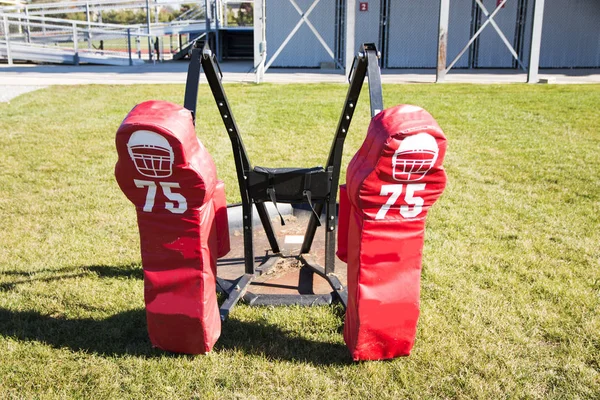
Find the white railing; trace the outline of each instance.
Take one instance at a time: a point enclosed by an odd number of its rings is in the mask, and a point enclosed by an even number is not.
[[[0,7],[0,11],[5,12],[23,12],[30,15],[42,15],[83,12],[122,9],[139,9],[146,8],[146,0],[94,0],[88,1],[80,0],[78,1],[72,1],[48,3],[36,3],[32,4],[8,6]],[[148,3],[152,7],[174,4],[181,4],[181,0],[163,0],[159,3],[154,0],[149,0]]]
[[[0,13],[0,56],[12,64],[13,59],[23,59],[35,61],[72,63],[87,62],[116,64],[133,64],[140,63],[144,57],[151,61],[158,59],[168,59],[179,49],[179,40],[175,40],[175,49],[172,35],[206,31],[204,22],[186,20],[169,23],[158,23],[139,25],[123,25],[71,20],[31,15]],[[19,52],[11,51],[11,47],[18,46]],[[102,57],[107,58],[106,62],[102,62]],[[167,41],[169,50],[165,51]],[[56,57],[49,56],[53,52]]]

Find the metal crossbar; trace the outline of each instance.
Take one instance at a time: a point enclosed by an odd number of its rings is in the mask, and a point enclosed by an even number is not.
[[[475,0],[478,5],[487,19],[481,26],[461,51],[445,70],[445,74],[453,68],[453,67],[479,36],[488,25],[492,25],[500,37],[503,42],[522,69],[526,70],[518,55],[500,28],[495,22],[494,18],[497,14],[504,6],[508,0],[502,0],[496,7],[494,11],[490,14],[484,4],[479,0]]]
[[[317,29],[313,25],[308,18],[314,9],[321,0],[315,0],[307,10],[304,13],[294,0],[289,0],[289,1],[301,17],[297,24],[295,26],[275,52],[265,66],[264,71],[266,71],[272,64],[304,23],[306,24],[329,55],[334,61],[338,67],[344,69],[336,58],[333,52],[319,33]]]

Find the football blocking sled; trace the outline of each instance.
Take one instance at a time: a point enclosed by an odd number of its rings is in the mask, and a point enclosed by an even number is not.
[[[252,167],[222,85],[220,71],[215,57],[208,47],[192,50],[183,108],[168,102],[147,102],[134,107],[117,132],[118,162],[116,168],[117,181],[128,198],[136,205],[141,244],[149,336],[155,346],[170,351],[196,354],[209,352],[220,334],[220,324],[240,299],[251,305],[284,304],[320,305],[338,300],[347,308],[344,337],[355,360],[380,359],[408,355],[414,342],[418,312],[421,259],[426,213],[445,187],[445,175],[442,166],[446,143],[440,128],[427,112],[415,106],[399,106],[384,111],[377,51],[373,45],[365,44],[353,64],[348,92],[325,167],[303,168],[276,168]],[[245,273],[236,280],[228,281],[216,277],[216,259],[230,251],[224,187],[217,179],[212,159],[195,135],[194,126],[199,73],[202,65],[232,145],[242,203]],[[297,295],[256,295],[249,291],[253,279],[273,267],[282,253],[265,205],[268,200],[274,203],[306,203],[312,212],[300,253],[295,256],[301,263]],[[346,185],[341,187],[338,225],[336,201],[344,141],[366,76],[368,77],[372,121],[365,142],[349,165]],[[257,210],[271,249],[271,254],[256,267],[253,246],[252,207]],[[322,223],[324,211],[325,267],[318,265],[309,254],[317,229]],[[341,284],[334,271],[336,232],[338,236],[338,258],[348,263],[348,290]],[[315,273],[324,278],[333,289],[328,295],[313,295],[313,278]],[[226,299],[218,310],[214,289],[225,292]]]

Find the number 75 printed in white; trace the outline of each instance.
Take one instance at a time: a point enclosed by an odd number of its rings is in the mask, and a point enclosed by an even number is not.
[[[179,183],[173,182],[158,182],[166,198],[172,201],[165,202],[165,209],[169,210],[171,213],[180,214],[184,213],[187,209],[187,201],[183,194],[172,192],[171,188],[180,188]],[[152,181],[140,180],[134,179],[134,184],[139,188],[147,187],[148,189],[145,202],[143,209],[144,212],[151,212],[154,206],[157,189],[156,183]]]
[[[422,207],[424,203],[424,199],[421,197],[415,196],[415,192],[424,190],[427,184],[407,184],[404,198],[404,202],[409,205],[400,205],[400,214],[405,218],[416,218],[422,211]],[[383,204],[377,213],[375,219],[380,220],[384,219],[388,211],[396,202],[401,195],[403,190],[403,184],[392,184],[388,185],[382,185],[381,189],[380,196],[389,196],[385,204]]]

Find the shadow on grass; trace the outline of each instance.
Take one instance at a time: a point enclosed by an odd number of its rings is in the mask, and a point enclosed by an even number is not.
[[[269,359],[311,363],[315,365],[336,365],[352,363],[348,350],[343,344],[315,341],[301,337],[299,333],[294,331],[287,331],[275,326],[261,322],[250,322],[231,319],[223,324],[221,336],[215,347],[216,352],[224,349],[239,351],[248,354],[262,356]]]
[[[84,351],[109,356],[132,355],[146,358],[163,357],[190,357],[192,356],[175,354],[153,349],[147,334],[144,310],[133,310],[117,314],[105,319],[68,319],[41,314],[33,311],[13,311],[0,308],[0,335],[26,341],[35,341],[44,343],[56,348],[68,348],[74,351]],[[352,362],[345,347],[340,344],[319,342],[299,337],[298,333],[285,331],[275,326],[259,322],[243,322],[235,320],[230,320],[223,324],[221,336],[215,347],[215,351],[228,350],[240,351],[246,354],[261,356],[269,359],[304,362],[320,365],[345,364]]]
[[[128,264],[130,265],[117,266],[97,265],[73,267],[73,266],[56,269],[41,269],[33,271],[24,271],[14,270],[1,272],[0,275],[25,277],[27,278],[18,280],[0,283],[0,291],[4,291],[13,290],[16,285],[37,282],[47,282],[82,277],[87,275],[91,272],[102,278],[114,278],[143,279],[143,270],[139,264]]]
[[[109,356],[128,355],[150,358],[155,357],[191,357],[186,355],[173,354],[152,348],[147,332],[145,310],[141,309],[123,312],[104,319],[83,318],[79,319],[70,319],[42,314],[34,311],[14,311],[0,308],[0,335],[28,341],[38,341],[56,348],[68,348],[74,351],[90,352]],[[276,360],[306,362],[318,365],[345,364],[351,362],[346,347],[338,343],[320,342],[304,338],[294,331],[287,331],[263,321],[240,321],[231,319],[223,324],[221,336],[215,347],[215,351],[232,350]],[[139,264],[118,266],[97,265],[31,272],[9,271],[5,275],[26,276],[30,278],[0,284],[0,290],[13,290],[15,285],[39,281],[52,281],[83,276],[93,273],[102,278],[143,279],[143,270]],[[41,273],[57,273],[60,275],[35,277]]]
[[[40,278],[35,278],[25,279],[7,282],[0,283],[0,292],[5,291],[10,291],[15,289],[17,285],[35,282],[50,282],[54,281],[81,277],[86,275],[86,273],[80,273],[76,274],[64,274],[59,276],[55,276]]]
[[[117,266],[96,265],[81,267],[85,270],[90,271],[102,278],[118,278],[139,279],[143,279],[143,271],[142,267],[138,264],[129,264],[131,265]]]

